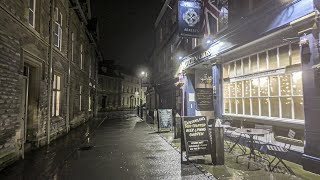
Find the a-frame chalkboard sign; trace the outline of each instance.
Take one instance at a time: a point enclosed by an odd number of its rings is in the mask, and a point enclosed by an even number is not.
[[[205,116],[201,116],[189,117],[183,116],[185,117],[181,117],[182,123],[182,129],[183,135],[181,138],[181,155],[183,151],[183,150],[187,151],[186,152],[187,159],[188,161],[190,156],[211,155],[211,159],[213,157],[212,155],[211,144],[209,136],[209,131],[208,124],[207,120]],[[185,148],[186,149],[182,148],[184,143]]]

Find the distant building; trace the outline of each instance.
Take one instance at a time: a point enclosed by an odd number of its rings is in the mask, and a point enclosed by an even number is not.
[[[45,1],[31,0],[23,1],[13,0],[0,2],[0,123],[0,169],[17,159],[24,156],[24,152],[48,143],[94,116],[96,109],[97,63],[101,57],[96,45],[98,36],[96,23],[91,23],[91,16],[90,1],[81,4],[78,0],[49,0]],[[85,27],[90,23],[90,30]]]
[[[121,85],[121,107],[124,108],[134,108],[138,106],[140,106],[140,101],[141,97],[144,93],[142,91],[141,84],[141,80],[138,78],[132,75],[124,74],[126,73],[121,73],[122,78]]]

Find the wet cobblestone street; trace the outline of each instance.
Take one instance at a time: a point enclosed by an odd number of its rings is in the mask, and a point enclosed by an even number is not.
[[[119,112],[120,118],[115,118],[102,120],[102,118],[91,121],[75,130],[68,135],[59,139],[51,144],[49,148],[45,147],[37,151],[31,152],[27,155],[25,160],[20,160],[0,173],[0,179],[90,179],[94,180],[105,179],[209,179],[202,172],[193,165],[181,165],[180,160],[180,154],[162,138],[158,134],[153,132],[147,124],[133,114],[125,116]]]

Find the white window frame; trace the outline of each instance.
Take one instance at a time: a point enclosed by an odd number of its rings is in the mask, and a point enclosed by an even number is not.
[[[54,32],[54,38],[58,38],[57,40],[57,44],[54,44],[54,46],[58,48],[61,52],[62,46],[62,28],[63,20],[62,22],[63,17],[61,11],[59,14],[59,10],[56,6],[55,11],[55,22],[54,26],[58,26],[58,32]],[[55,27],[54,29],[56,29]]]
[[[72,32],[71,35],[71,60],[73,63],[74,59],[74,45],[75,39],[74,32]]]
[[[29,25],[33,27],[34,29],[35,27],[35,17],[36,13],[35,15],[36,9],[36,0],[29,0],[29,17],[28,22],[29,20]],[[30,13],[34,14],[33,15],[32,24],[30,22]],[[33,1],[33,7],[30,7],[30,2]]]
[[[60,116],[61,104],[61,97],[62,95],[61,90],[62,84],[61,80],[62,80],[61,76],[60,76],[56,74],[54,74],[53,84],[52,93],[52,117]],[[58,99],[57,94],[59,94],[59,100]],[[58,87],[58,82],[61,82],[60,83]],[[57,100],[60,102],[57,103]],[[59,79],[59,81],[57,80]]]
[[[82,71],[83,67],[83,44],[81,44],[80,47],[80,68]]]
[[[79,111],[82,111],[82,94],[83,88],[82,90],[82,85],[80,85],[79,88]]]

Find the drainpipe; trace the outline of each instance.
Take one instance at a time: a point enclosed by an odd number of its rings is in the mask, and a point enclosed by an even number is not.
[[[69,132],[70,128],[70,92],[71,72],[71,60],[70,56],[68,56],[68,71],[67,88],[67,109],[66,122],[66,129],[67,133]],[[71,8],[69,8],[68,23],[69,30],[68,36],[68,45],[70,45],[70,34],[73,32],[69,31],[72,29],[70,28],[71,14]],[[69,51],[69,47],[67,50],[69,55],[70,55]],[[73,43],[72,40],[74,39],[71,39],[71,43]],[[72,54],[71,56],[73,56]]]
[[[51,107],[52,83],[53,68],[52,67],[52,61],[53,55],[52,57],[53,49],[53,33],[54,15],[54,0],[51,0],[50,3],[51,4],[50,11],[50,26],[49,30],[50,34],[49,39],[49,56],[49,66],[48,89],[48,108],[47,117],[48,115],[47,124],[47,145],[51,144],[50,143],[51,125]]]

